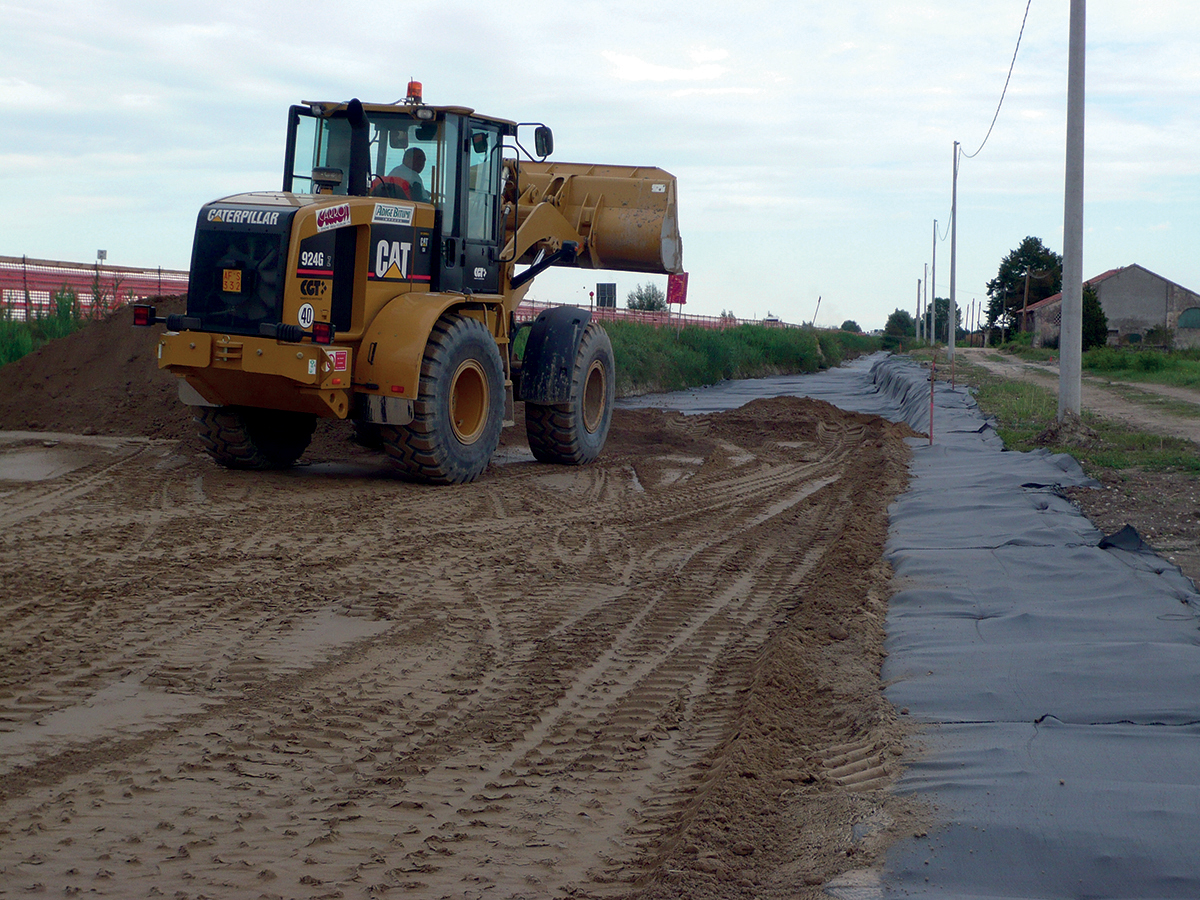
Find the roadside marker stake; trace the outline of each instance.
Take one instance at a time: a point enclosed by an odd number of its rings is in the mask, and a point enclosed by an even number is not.
[[[930,392],[929,436],[929,443],[931,447],[934,442],[934,391],[936,379],[936,359],[937,355],[935,350],[932,360],[931,368],[930,383],[931,387]]]

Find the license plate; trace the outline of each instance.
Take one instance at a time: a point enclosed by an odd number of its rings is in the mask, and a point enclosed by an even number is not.
[[[222,291],[228,293],[242,293],[242,271],[238,269],[225,269],[223,272],[223,284]]]

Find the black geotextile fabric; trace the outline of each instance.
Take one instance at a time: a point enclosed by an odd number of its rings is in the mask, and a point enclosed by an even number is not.
[[[1193,584],[1128,528],[1106,539],[1056,489],[1090,483],[1073,459],[1059,454],[1007,452],[968,394],[939,382],[934,389],[934,443],[914,438],[910,489],[892,505],[888,558],[895,572],[883,676],[890,701],[923,726],[912,744],[897,791],[930,802],[938,823],[925,837],[904,839],[893,847],[876,888],[829,889],[832,896],[958,898],[1200,898],[1200,598]],[[880,414],[928,434],[930,406],[929,372],[909,360],[878,357],[815,376],[736,382],[641,403],[703,413],[738,405],[756,397],[790,394],[818,397],[848,410]]]

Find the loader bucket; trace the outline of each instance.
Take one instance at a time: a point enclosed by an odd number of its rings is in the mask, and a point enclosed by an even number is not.
[[[519,171],[518,223],[522,223],[539,203],[550,202],[587,242],[587,251],[572,263],[578,267],[664,274],[682,272],[682,244],[678,227],[675,177],[660,168],[521,161]],[[535,246],[520,262],[529,263],[539,247]]]

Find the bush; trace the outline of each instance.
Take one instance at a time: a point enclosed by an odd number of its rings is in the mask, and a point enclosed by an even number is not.
[[[1145,351],[1135,354],[1136,364],[1137,371],[1146,372],[1156,372],[1164,370],[1167,364],[1165,356],[1159,353],[1151,351]]]
[[[0,365],[16,361],[51,340],[67,336],[80,328],[84,323],[81,313],[81,305],[74,290],[64,286],[52,295],[52,309],[46,314],[38,313],[30,321],[16,321],[11,305],[5,305],[0,316]]]
[[[1156,325],[1147,330],[1144,336],[1144,343],[1148,345],[1165,348],[1169,348],[1173,344],[1174,336],[1173,330],[1164,326]]]
[[[1085,352],[1082,357],[1083,367],[1092,370],[1106,372],[1126,371],[1132,367],[1132,354],[1114,348],[1108,347],[1101,347]]]

